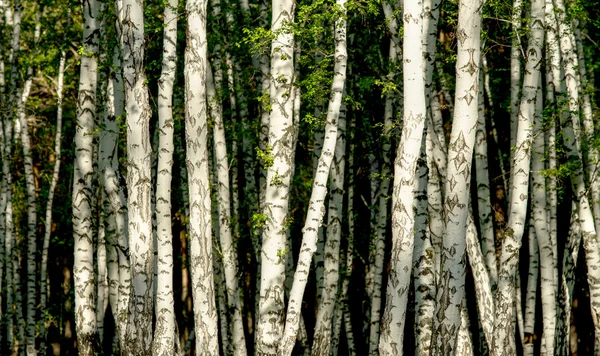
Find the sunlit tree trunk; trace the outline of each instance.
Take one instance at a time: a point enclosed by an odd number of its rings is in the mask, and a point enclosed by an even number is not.
[[[83,32],[83,37],[86,55],[81,57],[79,92],[77,111],[77,121],[75,139],[75,155],[73,196],[72,200],[73,216],[74,252],[75,256],[73,270],[75,285],[76,326],[78,341],[78,351],[80,355],[96,355],[99,351],[99,344],[95,309],[96,307],[94,264],[94,247],[92,203],[93,189],[93,168],[94,134],[96,127],[96,97],[97,77],[99,37],[100,3],[94,0],[82,3],[85,24]]]
[[[44,237],[42,245],[42,256],[40,270],[40,302],[39,309],[43,312],[40,321],[40,334],[41,338],[40,345],[40,353],[46,354],[46,317],[45,312],[50,289],[49,279],[47,270],[48,266],[48,254],[52,230],[52,211],[54,196],[58,182],[62,157],[61,152],[62,127],[63,105],[63,94],[66,54],[64,50],[61,50],[58,72],[58,76],[56,84],[57,100],[56,127],[54,153],[54,165],[52,178],[49,190],[45,216],[44,231]]]
[[[413,211],[415,172],[417,162],[420,152],[424,126],[426,118],[425,85],[423,72],[425,63],[422,54],[422,45],[421,41],[423,29],[421,17],[422,7],[422,2],[406,1],[404,5],[404,36],[403,47],[404,63],[403,67],[404,75],[404,88],[412,88],[404,93],[404,117],[402,133],[397,152],[394,170],[394,179],[392,201],[392,251],[386,296],[386,304],[381,323],[381,333],[379,343],[379,352],[383,355],[402,354],[407,301],[410,281],[414,240],[413,232],[414,224],[414,215]]]
[[[514,157],[514,151],[512,148],[516,143],[518,117],[520,101],[521,85],[521,56],[522,48],[520,35],[522,24],[523,5],[522,0],[513,0],[513,5],[511,17],[512,27],[513,32],[511,38],[512,42],[510,56],[510,141],[510,163],[511,165]],[[504,187],[508,191],[510,190],[508,186]]]
[[[460,325],[460,309],[464,294],[465,272],[464,258],[466,245],[467,221],[470,191],[471,169],[478,115],[481,32],[481,1],[462,2],[459,8],[458,52],[456,68],[456,88],[453,123],[448,152],[447,177],[445,183],[445,229],[443,235],[443,246],[441,260],[440,282],[438,285],[436,315],[434,322],[434,350],[443,354],[456,352],[455,342]]]
[[[342,155],[345,148],[337,147],[335,142],[338,140],[339,126],[345,124],[345,119],[343,123],[340,113],[342,106],[342,97],[346,79],[347,59],[346,34],[347,28],[345,14],[345,0],[336,0],[341,12],[340,17],[336,19],[334,31],[335,48],[334,77],[331,88],[332,92],[327,113],[327,122],[325,128],[325,136],[321,153],[314,178],[308,211],[303,230],[302,244],[294,277],[294,281],[290,295],[283,339],[278,350],[280,355],[290,355],[294,347],[301,317],[301,305],[313,256],[317,247],[318,229],[323,221],[325,210],[324,203],[327,192],[327,182],[332,166],[334,155],[343,161]],[[328,309],[322,311],[328,315],[328,330],[324,330],[324,335],[322,340],[317,339],[313,347],[312,354],[317,355],[321,353],[329,354],[331,324],[334,302],[332,301]],[[328,289],[334,288],[333,295],[334,301],[337,290],[337,277],[328,282]],[[325,299],[331,297],[330,291],[325,290],[320,308],[327,305]],[[333,229],[331,231],[332,239],[336,239]],[[318,325],[314,337],[319,335]],[[337,250],[339,253],[339,241],[332,244],[338,244]],[[331,287],[335,282],[335,288]],[[342,126],[341,131],[346,128]],[[340,146],[344,147],[340,141]],[[332,273],[337,273],[337,269]]]
[[[154,260],[154,241],[152,231],[151,196],[151,150],[149,124],[151,113],[149,103],[148,90],[143,58],[145,49],[143,3],[130,0],[116,0],[122,3],[123,17],[119,19],[119,25],[122,36],[121,50],[123,61],[123,71],[127,133],[127,160],[128,222],[131,275],[131,295],[126,339],[123,344],[125,353],[150,353],[152,341],[153,294]]]
[[[163,48],[162,70],[158,85],[159,139],[157,175],[156,182],[156,204],[155,209],[157,229],[157,260],[156,323],[152,351],[154,355],[166,356],[175,354],[176,326],[174,304],[173,267],[174,253],[172,244],[171,193],[173,157],[174,147],[174,125],[172,104],[173,100],[173,87],[176,71],[177,15],[178,0],[172,0],[165,4],[164,17]]]
[[[511,354],[515,352],[513,339],[514,335],[513,322],[514,318],[513,307],[515,296],[514,280],[517,267],[518,257],[526,221],[532,137],[531,130],[535,109],[538,81],[540,77],[540,63],[542,59],[542,48],[544,37],[544,1],[536,0],[531,2],[531,32],[527,52],[528,54],[520,106],[516,148],[511,168],[510,191],[510,215],[502,248],[498,287],[496,298],[495,339],[492,348],[501,354]]]
[[[345,107],[341,106],[341,99],[338,117],[338,131],[334,157],[329,176],[329,184],[330,196],[328,210],[327,239],[324,248],[324,280],[322,298],[319,305],[312,351],[313,355],[325,355],[330,353],[332,326],[334,318],[334,307],[341,304],[337,301],[340,262],[339,257],[342,232],[345,159],[346,142],[345,138],[346,126]],[[336,40],[344,42],[339,44],[345,46],[345,29],[339,29],[340,21],[336,30]],[[344,56],[341,60],[346,61],[345,54],[338,50],[337,57]],[[344,32],[344,38],[340,38],[340,32]],[[343,1],[340,6],[345,6]]]
[[[221,86],[220,79],[218,83],[213,77],[211,69],[207,62],[207,98],[211,116],[214,122],[214,146],[217,193],[219,230],[219,238],[223,260],[223,267],[225,279],[227,296],[227,307],[230,319],[232,334],[232,347],[235,355],[246,355],[245,339],[242,321],[238,280],[237,276],[238,272],[237,253],[235,249],[231,227],[231,210],[229,168],[221,103],[216,91],[216,85]]]
[[[207,66],[207,39],[206,32],[207,4],[206,0],[187,1],[187,42],[184,67],[186,98],[185,98],[187,155],[186,160],[188,171],[190,215],[189,231],[190,235],[190,249],[196,342],[196,353],[217,355],[219,351],[217,332],[217,316],[213,278],[211,223],[211,202],[208,172],[208,144],[207,139],[208,131],[206,94]]]
[[[540,264],[540,284],[541,292],[543,336],[541,346],[541,354],[554,354],[554,342],[557,312],[556,307],[556,296],[558,292],[558,283],[555,274],[557,260],[548,229],[546,192],[547,188],[545,178],[541,173],[545,169],[544,158],[546,148],[542,123],[542,113],[544,101],[542,91],[542,79],[540,75],[536,103],[536,109],[534,117],[532,154],[531,167],[532,171],[531,188],[533,192],[532,201],[532,217],[538,244]]]
[[[286,228],[288,220],[288,205],[291,176],[295,148],[293,144],[293,104],[292,87],[294,68],[294,38],[292,32],[283,30],[294,22],[294,2],[290,0],[272,0],[272,20],[271,31],[276,34],[271,45],[271,59],[269,101],[271,111],[269,121],[268,146],[271,150],[273,163],[267,170],[265,196],[263,211],[265,222],[263,229],[261,253],[261,276],[259,310],[256,340],[256,353],[261,354],[276,354],[280,342],[284,325],[284,290],[285,270]]]

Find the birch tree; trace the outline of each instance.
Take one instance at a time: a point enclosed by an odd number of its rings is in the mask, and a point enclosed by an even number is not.
[[[267,171],[265,195],[263,210],[265,221],[262,234],[260,298],[256,334],[256,353],[261,354],[276,354],[284,328],[284,291],[285,269],[286,229],[288,218],[288,205],[292,166],[295,148],[293,142],[293,101],[292,88],[294,69],[294,37],[288,27],[294,23],[294,3],[290,0],[273,0],[271,31],[274,35],[271,45],[271,59],[269,96],[270,110],[268,144],[273,159]]]
[[[127,136],[127,164],[128,222],[131,275],[131,295],[129,305],[129,315],[126,338],[124,342],[124,351],[128,353],[151,353],[152,333],[154,258],[154,249],[152,233],[151,201],[151,151],[149,125],[151,113],[144,64],[144,24],[143,3],[129,0],[116,0],[122,3],[123,16],[119,18],[119,25],[122,37],[121,44],[121,52],[123,60],[123,71]]]
[[[152,351],[154,355],[175,355],[176,324],[174,306],[173,265],[173,255],[171,217],[171,191],[173,156],[174,146],[173,142],[174,126],[172,107],[173,97],[173,85],[175,78],[176,63],[177,21],[178,0],[171,0],[165,5],[164,16],[163,53],[161,77],[159,81],[159,136],[158,159],[156,189],[156,205],[155,209],[157,229],[157,263],[156,322]]]
[[[206,34],[207,4],[206,0],[186,2],[187,20],[187,39],[184,72],[185,77],[186,153],[190,211],[189,216],[190,250],[192,281],[192,293],[194,301],[194,315],[196,352],[202,354],[219,354],[217,333],[217,316],[213,275],[211,224],[211,203],[208,170],[208,136],[206,90],[207,70],[206,66],[207,50]]]
[[[279,354],[290,355],[294,347],[301,317],[301,305],[313,256],[316,252],[319,226],[323,223],[325,211],[324,205],[327,192],[327,183],[336,151],[336,143],[338,139],[340,120],[340,112],[342,105],[342,97],[346,79],[347,61],[348,57],[346,43],[347,26],[345,16],[345,0],[339,0],[335,3],[339,6],[340,13],[335,23],[334,76],[331,89],[332,92],[327,111],[327,121],[321,154],[318,162],[312,187],[311,196],[303,231],[302,243],[288,304],[285,327],[282,341],[279,348]],[[312,354],[329,353],[332,320],[334,301],[328,302],[324,299],[336,299],[331,295],[337,293],[337,280],[329,280],[329,291],[325,290],[322,302],[322,307],[326,307],[319,314],[323,313],[321,325],[317,324]],[[327,321],[328,325],[323,325],[325,321],[325,315],[330,315]],[[340,146],[338,156],[342,153],[342,146]],[[332,290],[334,282],[336,287]]]
[[[383,355],[398,355],[402,354],[404,327],[410,279],[414,241],[413,233],[414,221],[414,214],[413,210],[415,173],[416,165],[420,152],[421,144],[426,116],[425,87],[423,71],[424,65],[421,40],[423,31],[423,25],[421,15],[423,2],[405,1],[404,6],[404,34],[403,49],[404,61],[403,65],[404,79],[404,88],[412,88],[404,94],[404,104],[403,127],[394,167],[394,177],[392,201],[392,246],[391,267],[386,294],[386,305],[382,318],[379,351]]]
[[[456,347],[453,341],[447,342],[443,340],[456,340],[460,326],[461,304],[464,298],[465,268],[465,254],[467,226],[472,161],[478,115],[481,35],[481,1],[460,2],[457,37],[458,43],[456,70],[456,91],[454,109],[454,117],[448,152],[447,177],[445,184],[445,200],[444,213],[446,229],[443,234],[443,246],[441,258],[441,278],[437,292],[437,317],[434,321],[435,335],[434,351],[452,354]]]
[[[538,81],[540,76],[540,65],[542,58],[542,48],[544,37],[544,2],[536,0],[531,2],[531,20],[530,24],[531,32],[527,52],[527,59],[519,114],[515,153],[511,168],[510,193],[510,215],[508,225],[505,231],[505,238],[502,247],[498,286],[496,297],[496,309],[493,348],[499,350],[499,354],[510,354],[514,353],[513,328],[513,321],[514,281],[519,252],[524,231],[528,197],[528,185],[530,169],[530,158],[532,139],[531,127],[534,115]]]
[[[99,43],[99,33],[98,28],[101,14],[99,13],[100,3],[94,0],[82,3],[84,19],[83,41],[86,55],[81,57],[80,75],[75,143],[75,156],[72,205],[73,210],[74,262],[73,272],[75,283],[76,328],[78,337],[78,350],[81,355],[96,355],[99,351],[99,344],[96,319],[94,260],[93,212],[92,201],[94,192],[92,179],[93,172],[94,134],[96,123],[96,96],[98,63],[97,58]]]

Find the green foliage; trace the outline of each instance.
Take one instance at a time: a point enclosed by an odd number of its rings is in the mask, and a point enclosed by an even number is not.
[[[271,145],[267,145],[264,151],[262,150],[258,147],[255,148],[257,154],[257,158],[263,163],[263,167],[266,171],[267,170],[273,165],[274,161],[274,157],[272,154],[272,147]]]

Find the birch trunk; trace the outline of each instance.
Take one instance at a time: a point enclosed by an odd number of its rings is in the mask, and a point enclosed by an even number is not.
[[[522,0],[513,0],[513,6],[511,19],[513,31],[510,58],[511,59],[510,64],[511,71],[510,72],[510,125],[510,164],[512,164],[514,153],[513,146],[515,148],[517,132],[518,117],[520,101],[521,77],[521,53],[522,49],[520,35],[522,24],[523,5]],[[509,190],[508,184],[505,189]]]
[[[37,303],[36,299],[37,293],[36,287],[37,279],[36,257],[37,253],[37,202],[31,143],[29,135],[28,121],[26,116],[25,107],[28,100],[31,89],[34,73],[33,67],[31,65],[27,67],[26,78],[22,91],[17,99],[17,123],[21,126],[20,135],[23,153],[23,161],[25,177],[27,197],[27,271],[26,325],[27,327],[26,351],[28,355],[33,355],[37,354],[35,338],[36,330],[36,307]],[[34,33],[34,51],[39,41],[41,29],[41,24],[42,6],[35,13],[36,25]]]
[[[246,355],[245,339],[242,321],[240,298],[237,276],[238,272],[237,257],[231,227],[231,212],[229,169],[221,104],[218,98],[210,65],[207,62],[207,98],[211,116],[214,121],[214,141],[215,163],[217,175],[217,193],[219,225],[219,237],[223,262],[226,287],[228,313],[230,313],[230,319],[232,334],[232,347],[234,355]]]
[[[435,295],[436,277],[435,254],[431,241],[430,231],[428,227],[428,184],[429,172],[426,155],[427,135],[431,128],[427,127],[422,141],[421,156],[417,164],[417,179],[415,187],[415,237],[413,261],[413,267],[415,298],[415,355],[425,355],[430,353],[433,331],[433,320],[435,309]]]
[[[3,320],[6,330],[6,341],[7,349],[12,351],[15,339],[14,330],[14,295],[13,291],[15,287],[14,283],[15,273],[17,269],[16,250],[16,240],[14,230],[13,214],[12,195],[12,176],[9,157],[12,157],[12,146],[13,142],[12,125],[12,117],[9,115],[3,115],[3,119],[2,172],[2,198],[5,202],[5,209],[1,210],[0,212],[4,227],[3,233],[4,247],[6,262],[6,311],[3,316]]]
[[[48,297],[50,293],[47,270],[48,264],[48,253],[52,229],[52,211],[54,196],[59,177],[61,161],[62,117],[63,109],[62,105],[63,101],[64,75],[65,70],[66,54],[63,49],[61,53],[58,71],[57,85],[56,89],[57,95],[56,134],[55,132],[54,163],[53,173],[48,195],[45,218],[44,231],[44,236],[42,248],[42,257],[40,269],[40,303],[39,308],[43,313],[40,319],[40,333],[41,337],[40,346],[40,353],[46,354],[46,318],[45,313]]]
[[[531,2],[531,34],[527,50],[528,54],[519,113],[519,119],[515,153],[511,171],[510,212],[509,222],[505,232],[505,239],[502,248],[498,288],[496,300],[495,336],[493,348],[500,354],[511,354],[515,352],[512,348],[514,344],[511,340],[514,334],[513,323],[514,281],[518,259],[518,253],[524,231],[527,208],[532,136],[531,129],[535,108],[538,81],[540,77],[540,65],[542,58],[542,47],[544,39],[544,1],[536,0]]]
[[[171,199],[172,170],[174,146],[174,126],[172,105],[173,101],[173,87],[176,71],[177,15],[178,0],[171,0],[165,4],[164,17],[163,50],[162,69],[158,87],[159,139],[156,187],[156,204],[155,208],[157,229],[156,323],[152,351],[154,355],[166,356],[175,354],[176,324],[174,306],[173,272],[173,248],[172,244]]]
[[[218,326],[213,275],[211,225],[211,202],[208,172],[208,132],[206,94],[207,72],[206,64],[207,52],[207,36],[206,32],[207,6],[206,0],[187,1],[186,8],[188,14],[187,41],[184,69],[186,94],[185,102],[186,118],[187,163],[189,184],[190,223],[189,227],[190,237],[190,249],[196,342],[196,353],[217,355],[219,351],[217,331]]]
[[[460,325],[460,309],[464,294],[465,272],[465,258],[467,223],[471,176],[471,169],[478,115],[481,35],[481,1],[474,0],[462,3],[459,9],[458,52],[456,68],[456,89],[453,124],[448,153],[447,178],[445,184],[445,205],[444,210],[446,228],[443,234],[443,245],[441,261],[440,283],[437,292],[437,317],[434,321],[434,350],[446,354],[451,354],[456,351],[455,342]]]
[[[338,131],[333,162],[329,176],[330,198],[328,210],[327,239],[324,248],[324,281],[322,297],[319,305],[312,351],[312,355],[327,355],[330,351],[332,328],[334,312],[334,307],[339,304],[337,300],[340,262],[339,254],[342,233],[344,180],[346,144],[345,140],[346,126],[345,109],[342,105],[340,100],[340,107],[338,117]],[[345,25],[338,22],[336,29],[336,36],[340,46],[345,46],[345,30],[338,27]],[[338,50],[337,57],[343,54],[345,62],[345,47],[343,52]],[[345,2],[337,3],[343,8]]]
[[[540,259],[540,281],[543,322],[543,330],[541,348],[541,354],[546,355],[554,354],[554,343],[556,324],[556,296],[558,292],[558,281],[555,274],[557,260],[549,233],[548,224],[546,193],[547,189],[545,179],[542,175],[544,168],[544,161],[545,143],[542,122],[543,99],[542,88],[542,80],[540,75],[536,103],[536,110],[534,116],[532,158],[532,179],[531,184],[533,192],[532,202],[532,217],[538,243]]]
[[[117,329],[118,337],[121,343],[125,340],[127,324],[130,289],[131,282],[129,256],[127,252],[129,244],[128,239],[128,216],[124,191],[119,181],[119,161],[117,143],[119,133],[118,120],[122,115],[124,102],[123,83],[120,69],[121,65],[119,51],[116,47],[113,57],[113,69],[108,77],[105,110],[103,114],[103,122],[104,130],[100,131],[99,150],[99,159],[100,179],[104,192],[103,208],[105,228],[105,237],[108,244],[107,248],[109,288],[109,295],[111,306]]]
[[[536,232],[530,218],[528,242],[529,255],[528,274],[525,295],[525,299],[523,313],[523,325],[521,335],[521,341],[523,349],[523,353],[526,355],[532,356],[534,352],[534,331],[536,316],[536,308],[540,261],[539,250]]]
[[[404,62],[404,88],[412,88],[404,94],[404,124],[395,162],[392,202],[392,252],[386,297],[386,306],[381,322],[381,332],[379,346],[379,352],[383,355],[402,355],[405,316],[410,281],[414,238],[413,234],[414,220],[414,214],[413,210],[415,173],[417,160],[420,152],[424,126],[426,118],[425,85],[423,76],[424,62],[422,51],[421,37],[423,30],[421,17],[422,7],[422,2],[406,1],[404,5],[404,40],[403,44]]]
[[[100,15],[99,10],[100,4],[93,0],[82,4],[85,24],[83,35],[86,56],[82,56],[81,60],[76,132],[75,139],[75,155],[73,197],[73,215],[74,251],[75,255],[73,271],[75,283],[76,328],[78,339],[78,350],[81,355],[94,355],[99,352],[99,345],[95,309],[95,288],[94,261],[92,200],[93,190],[93,142],[96,114],[97,57],[99,42],[98,30]]]
[[[345,0],[336,0],[341,12],[340,17],[336,20],[334,32],[335,36],[334,71],[334,77],[332,85],[332,92],[327,114],[327,123],[325,129],[325,136],[322,149],[314,179],[307,215],[303,231],[302,244],[289,300],[284,335],[278,351],[278,355],[290,355],[295,344],[301,313],[301,305],[308,277],[312,259],[317,247],[318,230],[323,221],[325,210],[324,203],[327,192],[327,182],[335,153],[342,154],[336,146],[336,142],[338,138],[338,126],[342,124],[340,112],[342,104],[342,98],[346,77],[347,59],[346,36]],[[329,353],[329,341],[327,336],[327,345],[320,345],[318,340],[313,347],[313,353],[321,351]],[[329,334],[332,328],[329,323]],[[318,347],[325,347],[319,351]],[[337,287],[337,279],[334,283]],[[334,293],[338,292],[336,287]],[[333,311],[327,312],[331,315]],[[333,303],[329,306],[333,307]]]
[[[154,261],[154,242],[152,230],[151,193],[151,150],[149,124],[151,113],[149,102],[147,82],[143,63],[145,47],[143,3],[130,0],[116,0],[122,3],[123,17],[119,19],[119,25],[122,36],[122,52],[127,134],[127,158],[128,222],[131,275],[131,295],[126,339],[124,341],[124,351],[128,353],[151,353],[152,340],[153,293]]]
[[[268,167],[263,212],[266,221],[262,236],[260,297],[256,341],[256,353],[261,354],[276,354],[282,335],[284,324],[284,298],[285,264],[284,252],[286,248],[286,228],[288,220],[288,205],[291,176],[295,148],[293,143],[293,101],[292,88],[294,69],[294,43],[293,32],[284,30],[294,22],[295,3],[290,0],[272,0],[272,22],[271,29],[276,35],[271,44],[271,59],[269,101],[271,111],[269,121],[268,146],[273,157],[273,164]]]
[[[474,156],[476,169],[477,197],[479,220],[479,227],[481,234],[481,247],[487,269],[489,272],[490,281],[494,287],[498,279],[498,275],[493,223],[492,217],[490,183],[488,161],[488,155],[487,132],[485,118],[485,113],[483,80],[483,76],[480,76],[479,86],[479,111],[474,152]]]

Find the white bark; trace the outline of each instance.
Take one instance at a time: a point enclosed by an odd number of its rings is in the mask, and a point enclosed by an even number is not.
[[[229,173],[229,168],[221,104],[216,93],[215,83],[209,63],[207,63],[207,97],[211,116],[214,121],[214,146],[217,181],[217,193],[219,224],[219,237],[223,262],[226,287],[228,313],[230,313],[232,336],[231,341],[234,355],[246,355],[245,339],[242,321],[240,298],[237,275],[238,273],[237,256],[231,228],[231,209]]]
[[[123,71],[127,133],[127,160],[128,222],[131,275],[131,294],[126,338],[123,349],[128,353],[151,353],[152,335],[153,298],[154,256],[154,242],[152,230],[151,187],[151,154],[152,150],[150,142],[149,122],[151,114],[144,64],[145,41],[143,3],[132,0],[122,0],[123,17],[119,22],[122,39],[121,51],[123,60]]]
[[[416,165],[420,152],[424,125],[426,118],[425,87],[423,72],[425,63],[422,54],[421,36],[423,29],[421,17],[422,3],[407,0],[404,4],[404,40],[403,44],[404,62],[404,88],[412,88],[404,94],[404,119],[401,140],[397,150],[394,172],[394,179],[392,201],[392,252],[386,297],[386,306],[381,322],[381,331],[379,345],[379,352],[383,355],[402,355],[404,327],[411,271],[414,238],[413,234],[414,220],[414,214],[413,210],[415,173]]]
[[[63,100],[64,77],[66,57],[66,53],[63,49],[61,52],[59,65],[56,91],[57,95],[57,103],[56,126],[54,153],[54,165],[52,178],[49,190],[45,216],[44,232],[44,236],[42,248],[42,257],[40,269],[40,303],[39,308],[43,313],[41,318],[40,329],[41,340],[40,343],[40,353],[46,354],[45,345],[47,337],[46,332],[46,320],[45,313],[48,297],[50,293],[47,270],[48,264],[48,253],[52,229],[52,211],[54,195],[59,177],[61,161],[62,157],[61,152]]]
[[[513,6],[511,18],[513,32],[512,37],[510,69],[510,99],[510,148],[510,164],[512,164],[514,153],[513,147],[515,147],[517,134],[518,117],[520,101],[521,77],[521,55],[522,51],[520,35],[522,24],[523,5],[522,0],[513,0]],[[510,190],[508,185],[504,188],[508,191]]]
[[[433,319],[435,310],[436,262],[436,256],[431,241],[431,234],[428,228],[428,188],[429,170],[427,164],[427,136],[431,128],[427,126],[422,143],[421,156],[417,164],[417,179],[415,187],[415,229],[415,237],[413,261],[413,267],[415,298],[415,355],[424,355],[430,353],[433,331]]]
[[[207,122],[206,86],[207,70],[206,66],[207,50],[206,22],[207,14],[207,0],[187,1],[187,43],[185,55],[185,80],[186,96],[185,101],[187,154],[186,161],[188,170],[189,188],[190,220],[189,228],[190,236],[190,249],[196,342],[196,353],[218,355],[217,316],[213,278],[211,224],[211,203],[208,170],[208,146],[207,137],[209,128]]]
[[[527,355],[532,356],[534,352],[534,329],[536,317],[536,306],[540,264],[539,251],[536,232],[530,218],[529,234],[528,239],[529,256],[528,273],[525,295],[525,300],[523,314],[523,326],[521,336],[521,340],[524,354]]]
[[[290,0],[272,0],[272,18],[271,31],[276,34],[271,45],[271,59],[269,101],[271,111],[269,121],[268,146],[273,157],[273,164],[268,167],[263,212],[266,222],[263,228],[261,256],[261,272],[260,295],[256,342],[256,353],[261,354],[276,354],[279,346],[284,325],[284,288],[285,270],[286,228],[288,221],[288,205],[291,174],[295,149],[293,139],[293,97],[292,88],[294,69],[294,40],[292,31],[285,31],[286,27],[294,22],[294,2]]]
[[[445,202],[444,213],[446,228],[443,234],[443,246],[441,260],[440,281],[437,292],[437,316],[434,320],[434,350],[445,354],[456,352],[454,341],[460,327],[460,309],[464,294],[465,272],[465,256],[468,212],[471,176],[471,169],[478,116],[481,34],[481,2],[475,0],[461,3],[458,22],[458,53],[456,67],[456,88],[453,123],[449,146],[445,187]]]
[[[505,240],[502,247],[501,260],[499,275],[498,291],[496,297],[495,339],[492,348],[504,354],[510,354],[516,352],[513,348],[513,325],[514,280],[518,259],[518,252],[521,244],[526,216],[528,196],[528,187],[530,168],[530,158],[532,137],[531,130],[535,108],[538,81],[540,77],[540,65],[542,58],[542,48],[544,37],[544,1],[536,0],[531,3],[531,33],[527,53],[527,60],[519,113],[519,119],[515,153],[511,171],[510,210],[510,215],[508,225],[505,232]]]
[[[477,198],[479,218],[479,225],[481,236],[481,248],[489,274],[490,280],[493,285],[497,284],[498,274],[492,215],[490,185],[488,162],[488,156],[487,133],[485,117],[484,93],[483,82],[483,77],[480,75],[479,102],[479,111],[474,152],[474,156],[476,169],[477,193]]]
[[[346,140],[345,142],[346,126],[345,107],[342,106],[340,98],[340,105],[338,117],[338,130],[334,156],[329,179],[330,198],[328,209],[327,240],[324,247],[324,280],[322,298],[319,305],[312,348],[312,354],[316,356],[329,354],[330,350],[332,327],[335,306],[340,305],[337,299],[340,263],[339,256],[342,231],[344,180]],[[345,47],[345,29],[336,28],[336,36],[340,36],[340,32],[344,32],[344,39],[337,38],[338,42],[342,40]],[[339,5],[344,7],[344,1]],[[338,52],[338,57],[342,53]]]
[[[173,101],[173,87],[176,69],[177,15],[178,0],[171,0],[165,4],[164,17],[163,50],[162,69],[158,87],[158,102],[159,120],[158,124],[159,136],[158,158],[156,184],[156,202],[155,209],[157,229],[157,240],[156,323],[152,351],[154,355],[166,356],[175,354],[176,326],[174,304],[173,273],[173,258],[171,208],[171,194],[172,172],[174,145],[173,143],[174,125],[172,105]]]
[[[124,191],[119,181],[119,161],[117,143],[119,133],[118,120],[122,115],[124,102],[123,83],[120,70],[121,66],[118,46],[113,54],[113,69],[108,77],[105,109],[103,116],[103,122],[104,130],[100,131],[99,150],[99,159],[100,179],[104,192],[103,208],[107,248],[109,288],[109,297],[112,311],[116,324],[119,341],[125,339],[127,324],[131,277],[128,251],[128,217]]]
[[[543,324],[543,337],[541,347],[541,354],[546,355],[554,354],[554,342],[556,323],[556,300],[559,282],[555,273],[557,260],[548,229],[548,223],[546,193],[547,188],[545,178],[541,175],[544,168],[544,161],[545,143],[542,122],[543,98],[541,85],[542,81],[540,76],[537,96],[533,130],[534,137],[532,151],[532,179],[531,183],[533,194],[532,201],[532,217],[538,243],[540,259],[540,277]]]
[[[75,285],[76,328],[78,340],[78,350],[81,355],[95,355],[99,350],[99,344],[96,319],[94,260],[92,199],[93,193],[93,140],[96,123],[97,58],[99,39],[99,9],[100,5],[96,0],[82,3],[85,24],[83,34],[86,55],[81,57],[79,92],[77,111],[77,120],[75,140],[75,157],[73,195],[72,201],[73,215],[74,252],[75,256],[73,270]]]
[[[327,182],[332,165],[332,161],[336,153],[341,154],[336,146],[338,138],[338,127],[341,123],[340,112],[342,104],[342,96],[346,78],[347,60],[346,35],[345,0],[336,0],[342,13],[335,23],[335,49],[334,78],[332,84],[332,92],[327,113],[327,123],[325,129],[325,136],[321,153],[314,178],[307,216],[303,230],[302,244],[289,300],[284,335],[278,351],[279,355],[290,355],[295,344],[301,312],[301,304],[307,282],[312,259],[317,247],[318,230],[323,221],[325,210],[324,203],[327,192]],[[329,340],[326,346],[320,350],[318,341],[313,348],[313,353],[321,351],[329,353]],[[335,280],[335,289],[334,293],[337,293],[337,280]],[[324,312],[332,314],[333,310]],[[329,306],[333,307],[333,303]]]

